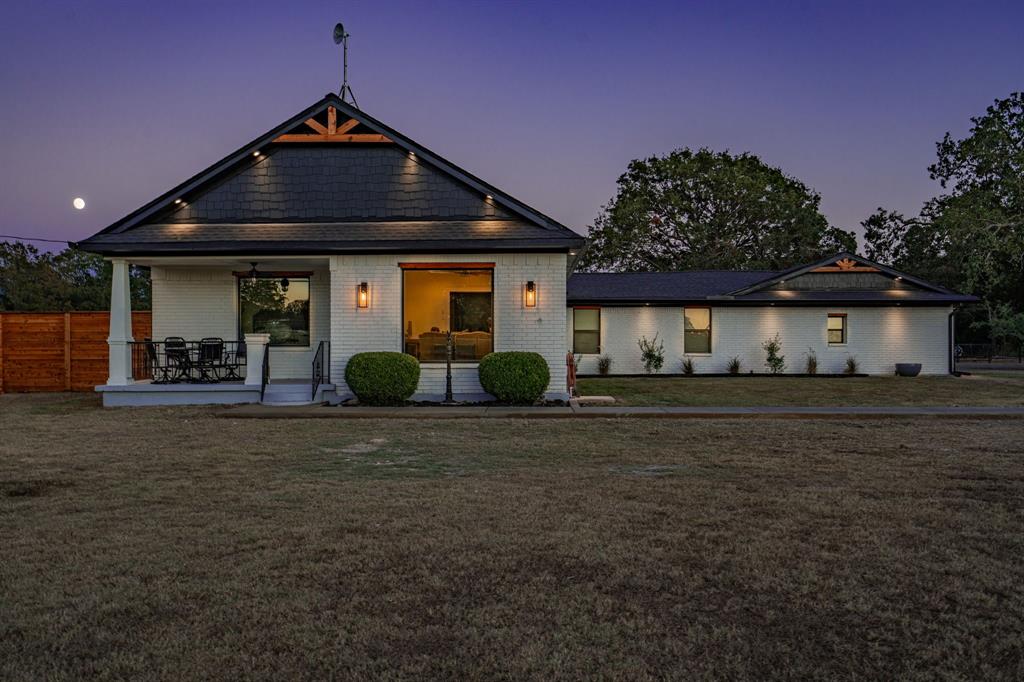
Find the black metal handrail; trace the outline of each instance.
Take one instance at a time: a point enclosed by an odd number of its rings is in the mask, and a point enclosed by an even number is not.
[[[246,355],[244,342],[223,340],[218,338],[208,338],[197,341],[185,340],[179,337],[170,337],[162,341],[145,340],[130,343],[132,378],[136,380],[150,380],[156,384],[179,383],[216,383],[222,381],[241,380],[245,375]]]
[[[264,399],[266,388],[269,382],[270,366],[270,345],[264,345],[262,364],[262,370],[260,396],[260,402],[262,403]]]
[[[320,341],[314,356],[312,363],[311,400],[315,401],[318,389],[324,383],[329,383],[329,362],[325,363],[325,356],[330,354],[325,354],[325,348],[329,348],[329,341]]]

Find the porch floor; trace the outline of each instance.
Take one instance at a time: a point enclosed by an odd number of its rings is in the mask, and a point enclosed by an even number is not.
[[[164,405],[255,404],[260,402],[260,385],[246,385],[243,381],[224,381],[208,384],[188,383],[166,384],[155,384],[148,379],[121,386],[99,385],[95,390],[102,395],[104,406],[149,406]],[[310,396],[311,383],[309,379],[286,378],[272,380],[268,383],[263,402],[279,405],[311,403]],[[334,384],[321,384],[319,391],[320,397],[335,390]]]

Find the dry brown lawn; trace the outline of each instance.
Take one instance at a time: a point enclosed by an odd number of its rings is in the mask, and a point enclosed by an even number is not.
[[[92,396],[0,395],[0,679],[156,678],[329,678],[696,678],[1010,679],[1024,676],[1024,420],[478,420],[422,421],[214,419],[210,408],[101,410]]]
[[[579,386],[580,395],[612,395],[621,405],[738,406],[1024,406],[1024,373],[993,372],[970,376],[925,376],[913,378],[889,377],[746,377],[606,377],[580,379]]]

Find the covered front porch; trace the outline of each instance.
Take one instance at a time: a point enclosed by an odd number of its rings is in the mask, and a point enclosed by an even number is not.
[[[420,362],[420,381],[412,401],[443,401],[447,382],[445,339],[452,337],[451,387],[457,400],[482,401],[493,399],[480,386],[478,361],[492,351],[519,350],[540,352],[552,370],[547,399],[566,399],[564,289],[566,262],[565,254],[399,253],[310,256],[261,255],[112,257],[114,272],[111,300],[109,381],[99,388],[107,405],[341,401],[353,396],[343,378],[350,357],[365,351],[405,352]],[[130,327],[129,266],[149,267],[152,285],[152,338],[133,338]]]
[[[327,258],[249,257],[166,257],[113,259],[109,337],[109,374],[107,383],[97,387],[106,405],[221,404],[254,403],[297,404],[329,400],[335,389],[330,380],[330,290]],[[129,270],[132,265],[147,267],[151,272],[153,323],[151,338],[133,338],[131,327],[131,296]]]

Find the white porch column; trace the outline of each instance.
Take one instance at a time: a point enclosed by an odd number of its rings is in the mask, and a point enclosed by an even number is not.
[[[254,334],[245,334],[244,339],[246,347],[246,370],[245,385],[254,386],[262,386],[262,373],[264,353],[268,352],[269,334],[263,333],[256,333]]]
[[[131,323],[131,309],[129,265],[125,259],[113,259],[111,298],[108,341],[109,363],[108,385],[126,385],[132,383],[131,360],[131,347],[129,343],[133,341]]]

